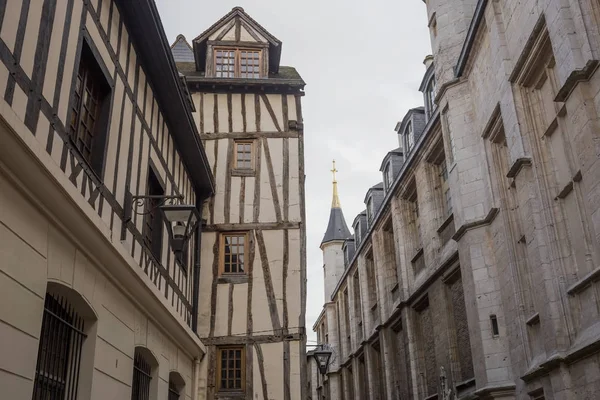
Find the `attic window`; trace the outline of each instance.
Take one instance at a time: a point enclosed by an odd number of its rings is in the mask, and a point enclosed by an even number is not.
[[[257,49],[221,48],[214,49],[214,59],[215,77],[220,78],[230,78],[257,79],[261,77],[262,55],[262,51]]]
[[[389,161],[384,170],[384,179],[385,189],[388,190],[390,189],[394,180],[393,172],[391,164]]]
[[[406,138],[407,142],[407,147],[408,151],[411,151],[414,146],[414,137],[412,123],[410,122],[407,127],[405,131]]]

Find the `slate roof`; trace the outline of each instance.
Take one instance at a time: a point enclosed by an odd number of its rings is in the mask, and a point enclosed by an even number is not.
[[[322,245],[328,242],[338,240],[342,241],[349,238],[351,234],[348,228],[341,208],[336,207],[331,209],[329,221],[327,229],[322,241],[321,244]]]
[[[175,42],[171,46],[171,50],[174,59],[177,64],[181,62],[189,62],[194,63],[194,56],[192,48],[186,40],[184,36],[180,34],[177,37]]]

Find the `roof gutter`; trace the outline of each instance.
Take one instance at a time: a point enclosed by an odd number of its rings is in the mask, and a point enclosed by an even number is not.
[[[213,194],[215,190],[214,178],[211,172],[205,151],[200,141],[196,125],[191,114],[191,109],[184,92],[156,6],[153,0],[117,0],[121,13],[125,15],[131,36],[135,39],[137,55],[144,60],[144,67],[152,82],[159,103],[169,124],[169,129],[195,188],[201,192],[202,197],[206,198]]]
[[[479,27],[483,19],[488,0],[478,0],[478,2],[472,19],[460,54],[458,60],[457,64],[454,69],[456,78],[461,77],[463,73],[470,55]]]

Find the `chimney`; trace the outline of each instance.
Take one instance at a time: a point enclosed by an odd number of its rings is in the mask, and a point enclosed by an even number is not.
[[[430,65],[432,64],[434,59],[432,55],[427,55],[424,60],[423,62],[427,69],[429,69]]]

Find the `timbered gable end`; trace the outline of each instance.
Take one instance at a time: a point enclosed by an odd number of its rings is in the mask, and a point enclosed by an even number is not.
[[[197,71],[204,72],[204,77],[254,79],[267,78],[270,73],[277,73],[279,69],[279,62],[281,47],[281,42],[262,27],[240,8],[236,7],[211,27],[193,40]]]
[[[169,61],[169,45],[162,42],[162,26],[146,22],[157,18],[149,1],[136,6],[124,1],[49,0],[28,2],[11,1],[0,22],[0,94],[2,98],[2,117],[18,135],[32,135],[24,140],[50,172],[58,167],[76,189],[68,191],[88,214],[96,214],[98,229],[116,246],[124,246],[132,265],[137,264],[145,274],[146,284],[158,287],[182,322],[192,324],[192,278],[186,267],[191,264],[191,251],[187,252],[187,259],[176,262],[168,244],[166,228],[161,233],[160,249],[150,249],[147,242],[147,214],[142,206],[141,214],[126,218],[128,196],[147,195],[151,171],[161,183],[161,194],[181,197],[183,203],[195,205],[212,192],[212,176],[206,166],[206,156],[200,142],[177,72]]]
[[[203,216],[208,223],[203,227],[201,265],[200,287],[199,315],[210,316],[199,328],[199,336],[207,348],[206,362],[208,366],[206,398],[228,397],[255,398],[269,392],[269,398],[290,399],[295,394],[301,394],[306,386],[305,377],[292,371],[303,371],[306,291],[306,277],[304,211],[304,175],[302,101],[304,83],[294,68],[279,66],[281,43],[242,10],[238,6],[192,41],[195,60],[194,66],[183,58],[184,43],[180,37],[172,49],[179,71],[185,75],[196,111],[195,118],[216,184],[215,195],[205,204]],[[219,364],[223,348],[243,348],[242,362],[246,379],[242,385],[223,380],[223,372],[211,367]]]

